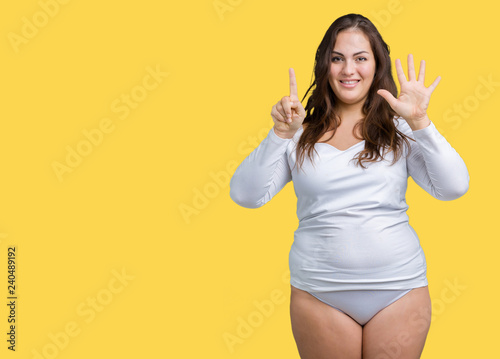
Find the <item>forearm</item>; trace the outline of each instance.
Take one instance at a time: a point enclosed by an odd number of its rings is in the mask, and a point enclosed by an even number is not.
[[[467,192],[469,185],[469,174],[464,161],[457,152],[437,130],[434,124],[431,122],[427,126],[413,131],[413,135],[419,147],[411,148],[417,152],[410,156],[409,165],[411,168],[411,175],[418,184],[434,197],[443,200],[452,200],[460,197]]]
[[[247,208],[256,208],[260,207],[266,203],[283,188],[285,184],[291,180],[291,172],[288,164],[286,151],[291,139],[284,139],[280,137],[271,129],[266,137],[244,160],[238,167],[231,178],[230,185],[230,196],[235,203]]]

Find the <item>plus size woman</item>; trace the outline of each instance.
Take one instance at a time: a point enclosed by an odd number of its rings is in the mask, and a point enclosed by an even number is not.
[[[469,186],[469,174],[464,161],[436,128],[427,114],[431,94],[441,80],[439,76],[429,87],[425,86],[425,62],[421,61],[417,77],[412,55],[408,55],[408,79],[399,60],[395,61],[400,90],[399,96],[392,74],[389,48],[374,25],[365,16],[349,14],[336,19],[327,31],[316,52],[314,71],[315,79],[303,98],[314,87],[305,109],[299,99],[294,70],[289,68],[290,95],[282,97],[273,107],[271,113],[274,123],[267,136],[259,145],[237,168],[230,181],[230,195],[233,201],[246,208],[259,208],[270,200],[291,180],[297,197],[297,214],[299,221],[289,255],[291,293],[290,312],[293,333],[301,359],[361,358],[370,359],[398,358],[405,359],[420,358],[430,326],[431,304],[428,288],[426,259],[415,231],[410,225],[405,197],[409,177],[434,198],[445,202],[464,196]]]

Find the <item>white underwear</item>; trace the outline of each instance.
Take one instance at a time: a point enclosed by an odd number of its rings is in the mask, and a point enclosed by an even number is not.
[[[404,290],[354,290],[340,291],[318,292],[307,292],[321,301],[349,316],[359,324],[363,326],[380,311],[412,290],[406,289]]]

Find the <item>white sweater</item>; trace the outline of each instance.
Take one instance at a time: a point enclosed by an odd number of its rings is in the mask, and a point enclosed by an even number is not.
[[[408,207],[405,198],[408,176],[412,177],[417,184],[436,199],[447,201],[457,199],[467,192],[469,185],[469,174],[464,161],[432,124],[414,132],[403,118],[394,118],[395,124],[400,131],[416,140],[410,142],[412,148],[410,157],[405,144],[403,156],[392,166],[393,153],[385,154],[385,160],[372,163],[363,162],[366,169],[361,168],[352,158],[364,148],[364,140],[342,151],[326,143],[315,143],[314,165],[305,156],[302,170],[297,170],[295,146],[303,130],[302,126],[292,139],[282,139],[271,129],[265,139],[244,160],[235,171],[230,182],[230,196],[235,203],[248,208],[258,208],[267,203],[292,179],[297,200],[297,214],[299,222],[289,254],[290,284],[302,290],[317,291],[400,289],[417,288],[428,284],[426,275],[427,269],[426,260],[418,236],[410,224],[406,211]]]

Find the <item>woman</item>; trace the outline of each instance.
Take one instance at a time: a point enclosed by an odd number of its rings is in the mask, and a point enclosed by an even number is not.
[[[290,69],[290,96],[285,96],[273,106],[271,114],[274,124],[268,135],[235,171],[230,183],[230,196],[237,204],[249,208],[258,208],[266,203],[292,179],[297,197],[297,212],[299,223],[289,255],[291,293],[290,310],[292,329],[299,353],[302,359],[347,358],[420,358],[430,325],[431,305],[426,274],[427,264],[417,235],[409,223],[405,195],[409,175],[424,190],[437,199],[447,201],[459,198],[468,191],[469,175],[465,164],[458,154],[438,131],[427,115],[430,96],[440,81],[440,76],[428,87],[424,86],[425,62],[421,61],[418,79],[415,73],[412,55],[408,55],[408,81],[400,61],[396,60],[397,74],[401,89],[399,96],[391,71],[389,49],[374,25],[362,15],[350,14],[335,20],[326,33],[316,53],[315,80],[304,96],[315,86],[305,109],[299,101],[294,71]]]

